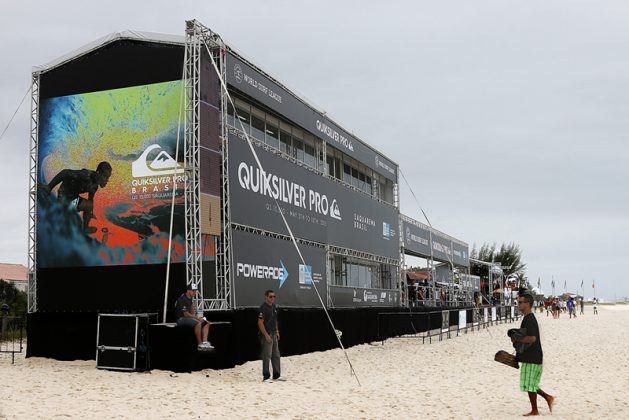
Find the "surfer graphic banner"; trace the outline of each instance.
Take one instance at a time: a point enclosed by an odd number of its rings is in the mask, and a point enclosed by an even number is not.
[[[179,262],[185,260],[184,235],[184,209],[183,128],[180,134],[179,157],[176,149],[181,81],[169,82],[43,99],[40,108],[38,167],[38,187],[37,253],[39,267],[59,267],[165,263],[167,257],[171,199],[175,193],[172,261]]]

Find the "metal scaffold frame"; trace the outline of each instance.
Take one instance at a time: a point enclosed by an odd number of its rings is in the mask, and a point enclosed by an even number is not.
[[[184,164],[186,173],[185,192],[185,228],[186,250],[186,280],[188,285],[197,285],[201,303],[203,294],[202,285],[202,248],[200,218],[200,149],[199,145],[200,115],[200,77],[201,43],[196,26],[187,21],[186,32],[186,62],[184,68],[184,101],[185,105],[184,132]]]
[[[222,177],[223,181],[222,196],[222,236],[216,240],[216,299],[204,299],[202,265],[203,259],[200,199],[200,171],[201,167],[200,150],[200,108],[201,104],[200,83],[201,61],[205,51],[215,63],[224,81],[224,65],[221,54],[225,47],[219,36],[195,20],[186,21],[186,59],[184,75],[185,107],[185,133],[184,137],[186,180],[185,189],[186,241],[186,266],[187,284],[194,284],[198,285],[197,306],[198,311],[227,309],[233,306],[233,298],[229,268],[230,264],[229,211],[227,176],[227,160],[225,112],[226,107],[225,94],[221,93]]]
[[[224,309],[233,308],[235,303],[231,280],[231,227],[229,192],[228,159],[228,133],[227,118],[228,100],[226,92],[221,88],[221,183],[221,231],[222,235],[217,239],[216,256],[216,294],[217,300],[209,309]],[[225,61],[221,53],[218,57],[214,57],[216,65],[220,69],[222,81],[226,79],[225,70]],[[220,52],[224,52],[226,48],[218,38]]]
[[[31,116],[30,139],[30,156],[29,195],[28,244],[28,313],[37,312],[37,275],[36,264],[37,250],[36,239],[37,217],[37,181],[38,137],[39,103],[39,91],[40,77],[39,73],[33,73],[32,77],[31,94]]]

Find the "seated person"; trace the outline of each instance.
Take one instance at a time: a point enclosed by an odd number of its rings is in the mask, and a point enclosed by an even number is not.
[[[208,340],[209,328],[210,324],[203,316],[199,317],[196,316],[196,312],[194,308],[192,299],[197,291],[197,284],[189,284],[185,293],[182,294],[177,300],[175,306],[175,316],[177,326],[193,328],[197,340],[198,350],[211,350],[214,348]]]

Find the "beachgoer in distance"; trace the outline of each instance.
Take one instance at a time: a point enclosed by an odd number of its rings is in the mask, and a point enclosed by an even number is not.
[[[543,356],[538,323],[532,310],[533,298],[531,294],[526,292],[519,295],[518,300],[518,305],[519,309],[524,316],[520,329],[526,329],[526,336],[517,339],[512,337],[513,341],[531,345],[523,352],[518,354],[518,359],[520,363],[520,390],[528,393],[531,409],[531,411],[524,416],[535,416],[539,415],[537,404],[537,394],[543,397],[546,401],[551,412],[554,404],[555,398],[539,388],[539,385],[543,369]]]
[[[575,319],[576,317],[576,307],[575,302],[573,297],[570,297],[567,303],[567,306],[569,314],[569,318],[571,318],[574,316]]]
[[[273,380],[284,380],[281,377],[280,356],[279,347],[280,334],[279,330],[277,308],[275,304],[276,293],[272,290],[265,290],[265,302],[260,306],[258,318],[258,334],[261,347],[261,351],[263,382],[269,383],[272,382],[269,366],[270,361],[273,371]]]
[[[584,298],[581,298],[579,302],[580,310],[580,315],[584,315]]]
[[[97,228],[89,226],[91,219],[95,217],[93,213],[95,195],[99,187],[104,188],[107,184],[112,172],[112,166],[107,162],[103,161],[98,164],[96,171],[85,169],[78,170],[64,169],[54,176],[52,180],[47,184],[40,184],[39,187],[42,191],[49,194],[59,183],[58,196],[59,200],[71,209],[70,210],[83,213],[83,229],[85,233],[90,234],[96,232]],[[85,193],[89,194],[87,200],[79,195]]]
[[[197,291],[197,284],[188,284],[186,291],[176,300],[175,309],[176,324],[181,327],[192,328],[194,331],[197,342],[198,350],[206,351],[214,348],[208,340],[210,323],[203,316],[197,317],[196,315],[196,311],[193,306],[193,298]]]
[[[596,315],[598,314],[597,307],[598,302],[597,298],[593,298],[593,314]]]

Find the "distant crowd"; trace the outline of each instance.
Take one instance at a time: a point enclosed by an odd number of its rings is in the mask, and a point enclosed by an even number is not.
[[[574,297],[570,297],[567,299],[562,299],[558,297],[552,297],[535,303],[538,306],[541,314],[545,309],[547,317],[551,315],[555,318],[558,319],[562,313],[568,313],[569,318],[577,318],[577,308],[580,315],[584,315],[584,299],[582,298],[575,299]],[[593,314],[598,314],[597,307],[598,309],[598,302],[597,298],[593,298],[592,302]]]

